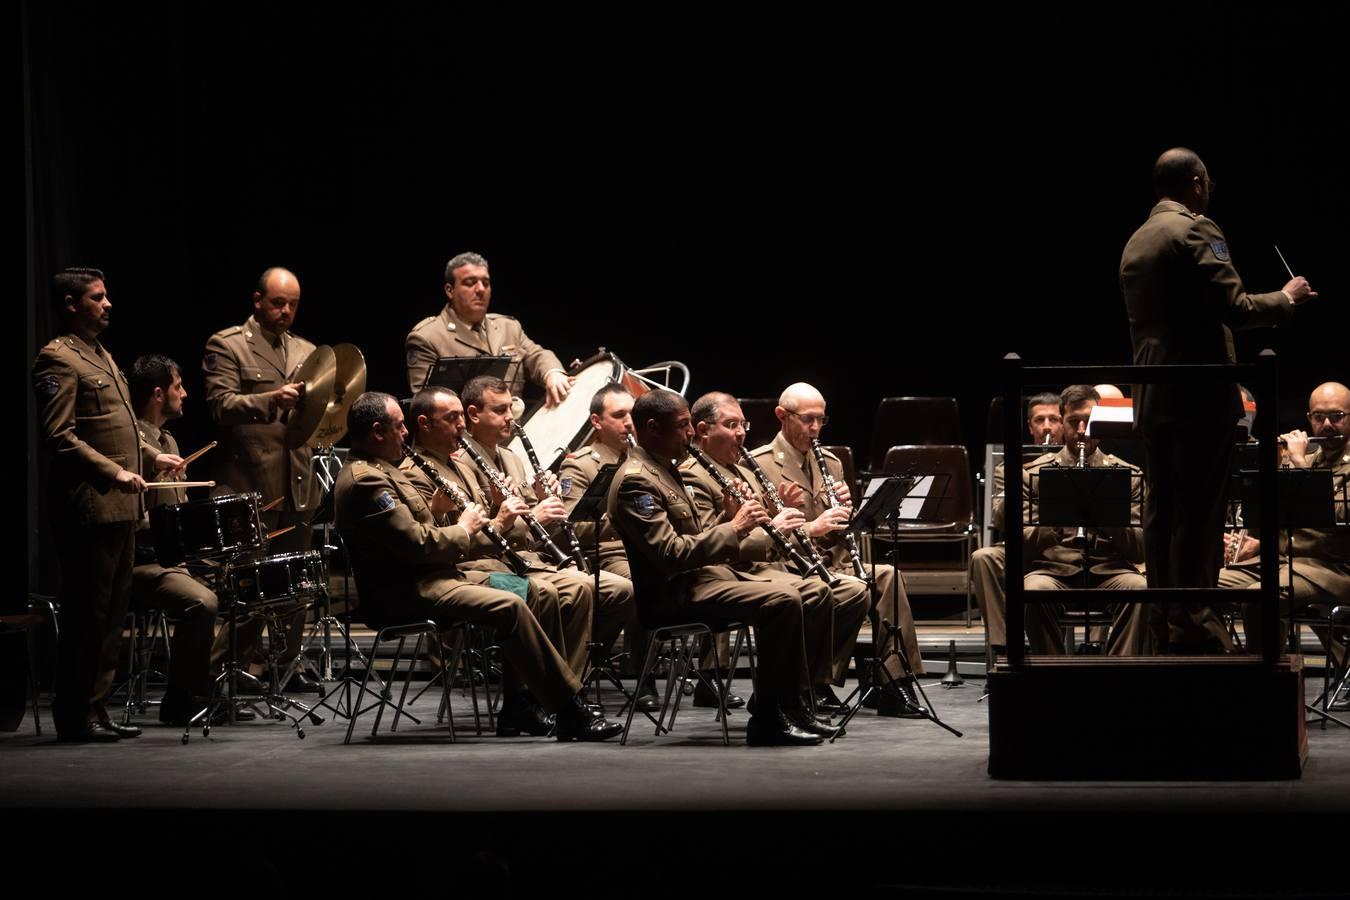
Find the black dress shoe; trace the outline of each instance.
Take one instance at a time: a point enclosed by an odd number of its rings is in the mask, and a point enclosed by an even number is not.
[[[649,676],[646,681],[639,685],[635,698],[635,709],[640,712],[653,713],[659,711],[661,707],[661,699],[658,693],[654,677]]]
[[[719,708],[718,700],[715,688],[709,686],[701,679],[696,679],[693,701],[694,706],[700,708]],[[726,702],[727,710],[744,708],[746,704],[745,700],[736,694],[728,694]],[[722,682],[725,684],[725,677]]]
[[[120,740],[121,736],[115,731],[105,727],[105,723],[97,722],[89,722],[82,728],[72,732],[58,732],[58,739],[63,742],[108,743]]]
[[[294,694],[322,694],[321,684],[303,672],[297,672],[285,683],[284,690],[279,693]]]
[[[919,704],[912,690],[906,682],[901,681],[882,691],[877,692],[878,701],[877,716],[919,719],[928,717],[926,709]]]
[[[843,734],[843,729],[831,725],[827,722],[822,722],[814,717],[804,707],[784,713],[786,717],[796,728],[807,733],[827,739]]]
[[[132,725],[125,725],[108,720],[99,723],[103,729],[112,731],[120,738],[135,738],[141,736],[142,731],[138,726]]]
[[[556,736],[558,741],[603,741],[618,735],[624,730],[624,726],[617,722],[610,722],[602,716],[594,716],[578,693],[559,712],[556,717]]]
[[[800,729],[780,713],[751,716],[747,724],[746,738],[748,746],[797,746],[818,745],[823,741],[820,736]]]
[[[498,737],[515,737],[523,733],[535,736],[545,736],[552,732],[555,724],[554,717],[550,716],[526,694],[515,694],[504,697],[502,708],[497,716],[496,733]],[[590,712],[581,701],[581,708],[589,719]]]
[[[830,685],[822,685],[814,688],[815,698],[815,707],[818,713],[822,713],[829,716],[837,716],[846,715],[851,708],[839,699]]]

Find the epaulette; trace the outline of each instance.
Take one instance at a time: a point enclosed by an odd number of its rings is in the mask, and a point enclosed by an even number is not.
[[[223,337],[242,333],[244,329],[242,325],[236,325],[221,330],[216,333],[216,336]]]
[[[1046,453],[1035,459],[1028,462],[1023,463],[1023,469],[1030,469],[1035,466],[1047,463],[1054,460],[1057,454],[1053,453]]]
[[[413,332],[419,331],[425,326],[437,320],[440,316],[429,316],[416,323],[411,330]]]
[[[772,452],[772,444],[766,444],[749,451],[750,456],[754,457],[758,457]]]
[[[509,315],[490,312],[486,314],[485,318],[490,319],[499,319],[516,321],[515,317]]]
[[[822,451],[824,455],[828,458],[833,459],[839,462],[839,457],[830,450],[828,448],[822,447]]]

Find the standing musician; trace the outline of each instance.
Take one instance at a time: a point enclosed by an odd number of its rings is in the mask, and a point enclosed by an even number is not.
[[[1317,297],[1304,277],[1293,277],[1280,291],[1249,295],[1233,265],[1225,236],[1206,214],[1214,185],[1204,164],[1192,150],[1175,148],[1165,151],[1154,164],[1153,175],[1158,202],[1124,248],[1119,270],[1136,365],[1229,364],[1236,361],[1231,329],[1274,325],[1290,321],[1296,304]],[[1214,539],[1223,527],[1234,424],[1243,414],[1236,383],[1139,385],[1135,390],[1135,429],[1144,438],[1146,458],[1145,550],[1148,585],[1155,588],[1214,588],[1222,562],[1221,546]],[[1227,632],[1213,608],[1199,604],[1172,603],[1166,609],[1168,635],[1159,624],[1156,642],[1180,652],[1215,652],[1223,648]]]
[[[1278,583],[1281,589],[1281,606],[1283,619],[1313,603],[1350,603],[1350,511],[1347,507],[1350,473],[1350,388],[1336,382],[1325,382],[1311,393],[1307,416],[1312,432],[1322,443],[1310,453],[1309,434],[1298,428],[1280,436],[1288,450],[1287,465],[1293,468],[1331,468],[1333,487],[1332,503],[1339,527],[1331,529],[1295,528],[1292,533],[1293,556],[1292,599],[1282,589],[1292,581],[1285,533],[1275,536],[1281,550]],[[1261,538],[1248,535],[1235,550],[1235,562],[1220,572],[1219,587],[1260,589],[1259,555]],[[1247,650],[1259,653],[1261,638],[1261,604],[1244,603],[1242,609]],[[1338,667],[1344,662],[1346,650],[1344,643],[1333,638],[1322,625],[1314,630]],[[1287,641],[1287,628],[1281,628],[1282,647]]]
[[[309,551],[313,536],[307,522],[320,499],[309,447],[286,448],[286,416],[298,406],[305,385],[295,379],[300,367],[316,348],[313,344],[291,332],[297,313],[301,290],[297,277],[287,269],[276,267],[263,271],[253,293],[254,313],[241,325],[223,329],[209,338],[203,360],[207,404],[221,435],[213,495],[258,492],[264,505],[280,500],[278,510],[262,514],[267,531],[292,528],[269,543],[272,552]],[[301,650],[306,611],[302,606],[287,623],[286,647],[279,663],[283,672]],[[240,656],[246,660],[256,655],[263,626],[262,619],[251,618],[236,628]],[[290,691],[318,692],[319,686],[302,672],[296,672],[285,687]],[[218,664],[229,654],[228,629],[222,629],[213,648],[213,663]]]
[[[854,578],[840,576],[832,587],[816,574],[791,571],[774,541],[760,528],[742,540],[737,571],[789,584],[800,593],[803,605],[803,628],[806,644],[808,669],[817,711],[834,715],[848,712],[831,688],[843,685],[856,639],[870,607],[867,584]],[[748,426],[738,401],[728,393],[712,392],[697,398],[689,413],[695,432],[694,443],[727,482],[734,484],[743,496],[726,498],[720,482],[693,456],[678,466],[704,531],[730,520],[743,498],[756,500],[772,514],[774,505],[766,503],[761,491],[751,489],[756,477],[739,465]],[[790,541],[807,522],[800,509],[785,504],[769,523]],[[808,544],[798,549],[806,556],[812,547]],[[786,481],[781,489],[790,490]]]
[[[477,253],[463,252],[450,259],[444,272],[446,303],[439,315],[423,319],[414,326],[405,340],[408,381],[414,394],[423,388],[438,358],[511,355],[514,359],[504,376],[509,390],[514,396],[522,396],[526,380],[545,389],[547,406],[555,406],[567,396],[575,379],[568,376],[556,355],[532,341],[515,318],[488,311],[491,302],[492,288],[487,260]]]
[[[688,406],[679,394],[660,388],[637,398],[632,412],[637,443],[612,483],[608,503],[610,517],[625,546],[647,626],[687,621],[739,621],[754,626],[758,653],[758,671],[746,742],[752,745],[813,745],[836,731],[815,721],[802,703],[802,688],[809,683],[803,628],[802,596],[793,586],[736,571],[733,567],[740,559],[742,542],[755,529],[770,522],[770,517],[753,498],[728,511],[730,520],[704,531],[676,467],[693,436]]]
[[[566,520],[565,508],[556,476],[546,470],[537,474],[533,485],[526,480],[523,463],[505,445],[513,436],[512,396],[505,381],[481,375],[468,381],[461,396],[467,418],[467,433],[462,436],[477,477],[481,496],[495,500],[490,508],[495,513],[500,503],[491,478],[477,462],[475,455],[508,479],[513,491],[528,504],[529,512],[546,531]],[[594,597],[594,576],[559,565],[546,565],[540,575],[557,589],[565,620],[577,615],[588,620],[591,639],[608,652],[626,624],[634,618],[633,584],[627,579],[608,571],[600,571],[600,597]],[[506,537],[515,549],[539,553],[545,548],[541,541],[534,538],[522,517]],[[576,672],[583,673],[589,660],[586,640],[575,647],[569,644],[568,654]],[[546,563],[562,562],[550,559]]]
[[[108,742],[141,734],[139,728],[112,723],[104,704],[114,678],[131,589],[135,527],[142,514],[141,493],[145,491],[138,432],[127,380],[98,338],[109,325],[111,304],[100,269],[69,267],[53,276],[51,297],[61,322],[61,334],[40,349],[32,373],[44,454],[51,467],[47,481],[52,530],[62,571],[59,593],[60,621],[53,713],[59,738],[67,741]]]
[[[828,421],[825,397],[814,387],[805,383],[794,383],[784,390],[774,411],[781,429],[771,442],[752,450],[750,454],[773,482],[787,482],[800,489],[783,498],[791,505],[799,505],[807,519],[806,530],[826,550],[834,572],[850,572],[852,563],[847,547],[841,536],[850,515],[851,496],[840,461],[827,451],[825,460],[835,484],[839,506],[832,506],[825,494],[822,475],[812,452],[812,441],[818,438]],[[880,640],[884,633],[878,622],[882,618],[899,626],[903,648],[915,676],[924,673],[912,612],[900,573],[890,564],[866,565],[869,577],[875,567],[875,606],[871,611],[874,638]],[[904,674],[900,660],[891,655],[885,666],[911,704],[897,704],[883,691],[879,696],[878,714],[909,717],[918,715],[912,707],[918,706],[909,677]]]
[[[335,485],[335,516],[357,579],[362,618],[373,628],[430,618],[443,626],[457,620],[486,623],[495,629],[509,673],[504,679],[503,715],[525,726],[525,715],[519,712],[537,701],[557,719],[540,716],[542,726],[555,725],[558,740],[604,740],[622,732],[622,726],[592,714],[581,697],[581,685],[522,598],[514,592],[490,586],[492,572],[463,572],[456,567],[487,518],[476,502],[462,509],[454,525],[441,525],[452,501],[437,491],[428,502],[398,468],[407,432],[397,400],[386,394],[369,391],[358,398],[347,413],[352,452]],[[547,728],[521,728],[533,734],[547,733]],[[522,697],[521,688],[527,684],[532,697]]]
[[[138,611],[160,610],[175,622],[169,655],[168,686],[160,704],[159,719],[165,724],[184,725],[209,704],[212,687],[210,656],[219,604],[215,593],[181,567],[165,568],[157,563],[146,516],[136,534],[136,563],[132,575],[132,603]],[[174,436],[164,427],[167,422],[181,417],[186,396],[179,366],[165,355],[151,354],[136,358],[131,370],[130,395],[137,414],[143,472],[155,472],[159,481],[182,481],[186,469]],[[187,502],[185,488],[147,491],[146,508]]]
[[[985,623],[986,637],[992,652],[997,655],[1006,652],[1006,550],[1001,542],[992,546],[975,549],[971,558],[971,574],[975,597]],[[1062,420],[1059,395],[1045,391],[1030,397],[1027,403],[1027,431],[1032,443],[1039,445],[1061,441]],[[994,526],[1000,528],[1003,519],[1005,495],[1005,463],[995,465],[993,473],[991,515]],[[1011,455],[1016,459],[1020,452],[1012,448],[1005,448],[1004,459]]]

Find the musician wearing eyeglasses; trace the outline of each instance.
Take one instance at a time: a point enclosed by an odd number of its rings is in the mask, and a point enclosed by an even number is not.
[[[1310,395],[1307,416],[1309,430],[1295,429],[1280,436],[1289,451],[1285,465],[1294,468],[1316,468],[1332,470],[1333,493],[1332,502],[1339,527],[1330,530],[1302,528],[1293,529],[1292,601],[1283,595],[1283,588],[1290,583],[1290,564],[1284,532],[1270,539],[1278,541],[1280,560],[1278,583],[1282,590],[1281,608],[1283,620],[1313,603],[1345,603],[1350,601],[1350,522],[1347,507],[1350,495],[1350,388],[1334,381],[1319,385]],[[1259,542],[1267,538],[1249,535],[1244,538],[1230,537],[1224,548],[1232,563],[1220,571],[1219,587],[1259,589]],[[1261,604],[1243,604],[1244,632],[1248,651],[1259,652],[1261,637]],[[1324,626],[1313,628],[1339,666],[1345,660],[1345,643],[1332,640]],[[1281,641],[1287,642],[1287,628],[1281,628]],[[1309,437],[1317,437],[1317,446],[1311,447]]]
[[[773,482],[791,485],[783,500],[803,511],[809,536],[820,544],[836,573],[854,572],[851,553],[843,534],[852,509],[851,491],[838,458],[827,450],[822,453],[835,489],[837,506],[827,497],[824,478],[813,452],[813,441],[818,441],[829,420],[824,396],[813,385],[796,382],[783,391],[774,412],[781,428],[771,441],[752,450],[750,454]],[[900,639],[914,675],[924,673],[913,616],[902,577],[892,565],[864,563],[864,571],[870,578],[875,570],[874,606],[870,613],[874,640],[886,635],[879,621],[883,618],[900,627]],[[884,665],[910,703],[898,705],[887,692],[879,694],[878,714],[905,717],[917,716],[918,702],[900,660],[892,654]]]
[[[477,253],[463,252],[450,259],[444,271],[445,305],[438,315],[425,318],[414,326],[405,341],[407,374],[411,390],[414,394],[423,388],[437,360],[450,357],[513,356],[504,378],[513,396],[522,396],[528,382],[544,389],[547,406],[555,406],[568,396],[575,379],[567,375],[557,356],[527,337],[519,321],[512,317],[488,311],[492,300],[492,282],[487,260]]]
[[[136,562],[132,576],[132,604],[139,612],[162,611],[174,624],[169,650],[168,686],[160,704],[159,719],[166,724],[183,725],[209,704],[212,685],[209,662],[218,610],[217,595],[183,567],[164,568],[158,564],[149,530],[148,511],[158,506],[188,502],[187,491],[181,488],[147,491],[147,517],[142,519],[136,535]],[[137,358],[131,368],[130,393],[137,416],[143,461],[142,468],[155,482],[182,481],[186,470],[175,438],[164,426],[183,415],[186,393],[177,363],[161,354],[149,354]]]
[[[871,604],[864,581],[835,575],[835,586],[828,585],[818,574],[795,571],[777,544],[763,529],[757,529],[742,540],[737,571],[791,585],[801,595],[810,685],[802,690],[813,690],[817,712],[834,716],[848,712],[832,688],[843,685],[858,634]],[[744,498],[754,499],[774,515],[770,524],[805,558],[818,553],[812,543],[796,541],[796,533],[807,523],[801,509],[788,504],[777,510],[751,472],[742,465],[742,451],[749,427],[738,401],[728,393],[712,392],[697,398],[690,411],[695,446],[717,473],[712,473],[692,455],[678,467],[705,531],[729,520]],[[730,484],[742,492],[741,496],[728,495],[722,483]],[[786,482],[774,488],[780,493],[793,487]]]
[[[467,421],[463,439],[466,449],[462,451],[475,472],[481,496],[490,500],[489,509],[494,516],[504,499],[488,472],[476,462],[475,456],[506,479],[511,491],[524,501],[528,512],[551,537],[566,519],[566,510],[557,478],[551,471],[538,472],[533,482],[527,481],[523,462],[505,445],[513,439],[512,395],[505,381],[481,375],[467,382],[461,396]],[[634,618],[633,589],[630,580],[603,569],[600,574],[600,597],[594,597],[594,576],[564,564],[560,558],[543,556],[552,550],[531,530],[524,515],[520,515],[511,531],[503,535],[515,550],[530,554],[542,571],[538,575],[556,588],[569,633],[584,636],[579,640],[568,642],[567,655],[579,676],[588,665],[588,642],[592,640],[606,649],[612,647],[626,624]],[[566,555],[566,542],[551,544]]]

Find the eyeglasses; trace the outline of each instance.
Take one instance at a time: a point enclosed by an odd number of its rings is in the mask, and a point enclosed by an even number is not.
[[[1345,411],[1336,411],[1331,413],[1313,412],[1309,412],[1307,415],[1308,420],[1315,425],[1320,425],[1325,422],[1329,422],[1333,424],[1339,424],[1349,413]]]
[[[814,424],[819,424],[823,429],[828,423],[829,419],[828,415],[802,415],[788,410],[788,414],[798,418],[805,426],[809,427]]]
[[[748,421],[744,421],[735,419],[721,421],[720,425],[728,430],[733,431],[740,430],[748,434],[751,429],[751,425]]]

